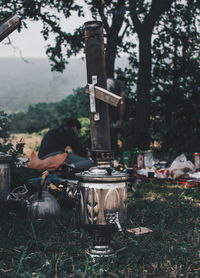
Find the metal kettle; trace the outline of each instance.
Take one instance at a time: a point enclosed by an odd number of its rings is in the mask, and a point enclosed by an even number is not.
[[[60,215],[60,207],[57,200],[56,199],[53,195],[43,189],[46,183],[47,178],[48,174],[48,171],[45,171],[42,176],[41,183],[41,185],[39,191],[35,193],[29,198],[28,211],[28,215],[31,219],[44,220],[52,220],[59,219]]]
[[[11,155],[8,155],[4,153],[0,152],[0,202],[2,202],[6,201],[6,199],[10,191],[10,180],[11,182],[10,173],[10,167]]]

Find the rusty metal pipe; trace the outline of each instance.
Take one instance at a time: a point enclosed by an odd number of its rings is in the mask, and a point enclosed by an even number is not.
[[[18,17],[16,16],[18,15],[14,15],[4,21],[0,24],[0,42],[5,38],[18,27],[20,22]]]
[[[101,21],[90,21],[85,23],[84,29],[85,41],[86,64],[87,70],[87,82],[92,85],[92,76],[97,76],[97,84],[98,86],[106,89],[106,68],[105,64],[104,43],[103,27]],[[109,119],[108,104],[105,103],[98,99],[95,99],[97,113],[99,113],[99,120],[94,120],[94,113],[90,113],[91,131],[91,136],[92,150],[94,151],[98,150],[111,151],[110,136],[110,130]]]

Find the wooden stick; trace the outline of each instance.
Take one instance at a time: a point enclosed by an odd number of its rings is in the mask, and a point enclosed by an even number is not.
[[[7,19],[0,24],[0,42],[5,38],[12,32],[17,28],[20,22],[18,17],[16,16],[18,15],[13,15],[13,16]]]
[[[122,97],[118,96],[119,95],[114,94],[103,88],[96,86],[94,86],[95,92],[95,97],[98,99],[102,100],[102,101],[111,105],[117,107],[121,104]],[[85,88],[85,93],[86,93],[90,94],[89,87],[87,84]]]

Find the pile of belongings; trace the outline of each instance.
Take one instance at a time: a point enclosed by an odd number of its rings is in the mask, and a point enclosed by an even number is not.
[[[179,155],[167,168],[167,162],[165,161],[158,161],[160,160],[154,158],[152,152],[148,150],[148,154],[144,152],[143,157],[143,166],[136,170],[136,174],[148,177],[152,177],[162,179],[176,179],[182,177],[188,178],[199,179],[200,177],[200,173],[193,163],[191,161],[187,160],[186,156],[183,154]],[[138,157],[139,161],[141,159],[140,154]]]

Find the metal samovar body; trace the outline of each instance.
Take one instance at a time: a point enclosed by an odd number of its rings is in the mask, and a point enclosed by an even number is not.
[[[108,218],[110,214],[118,214],[117,218],[122,225],[126,222],[127,214],[127,206],[126,202],[127,198],[126,189],[126,184],[127,176],[117,171],[113,171],[110,173],[110,168],[100,167],[94,167],[89,170],[77,175],[79,180],[81,204],[81,212],[80,210],[81,223],[86,225],[90,224],[103,225],[109,224]]]
[[[10,181],[11,183],[10,172],[10,167],[11,155],[3,154],[5,153],[0,153],[0,202],[5,202],[8,195],[10,191],[10,185],[11,187]]]
[[[78,185],[80,192],[80,225],[84,228],[92,235],[92,243],[88,251],[89,254],[93,257],[110,257],[115,255],[114,250],[109,246],[112,234],[116,231],[122,231],[122,225],[126,223],[127,215],[127,196],[126,183],[128,178],[126,174],[116,171],[110,167],[102,166],[98,166],[89,169],[89,170],[76,175],[79,181]]]

